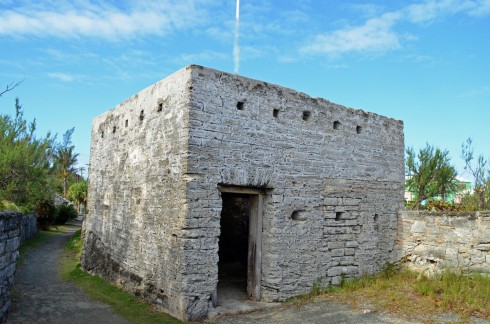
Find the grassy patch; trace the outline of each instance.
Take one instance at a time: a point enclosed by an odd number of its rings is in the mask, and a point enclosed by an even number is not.
[[[449,312],[459,315],[463,320],[473,316],[490,320],[490,278],[478,274],[466,275],[457,275],[446,270],[439,278],[430,278],[405,269],[398,271],[390,267],[377,276],[364,276],[356,280],[343,282],[341,287],[326,289],[321,293],[315,292],[321,297],[346,302],[357,308],[368,308],[385,311],[402,317],[417,318],[423,318],[427,316],[437,316]]]
[[[79,261],[81,253],[82,243],[79,230],[70,239],[65,248],[65,252],[62,257],[60,262],[62,277],[66,280],[72,281],[79,286],[85,291],[94,299],[110,305],[115,312],[133,323],[181,323],[180,321],[166,314],[154,311],[149,305],[141,302],[135,297],[118,288],[98,276],[93,276],[81,270]]]

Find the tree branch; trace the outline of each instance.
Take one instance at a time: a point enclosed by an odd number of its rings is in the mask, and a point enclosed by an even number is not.
[[[22,80],[14,84],[14,82],[11,82],[13,83],[7,85],[5,90],[1,92],[0,93],[0,97],[4,94],[10,91],[11,91],[21,84],[24,80]]]

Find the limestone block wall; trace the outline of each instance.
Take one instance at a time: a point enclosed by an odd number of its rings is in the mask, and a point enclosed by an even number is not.
[[[490,274],[490,211],[472,212],[437,212],[415,211],[400,211],[397,244],[397,260],[416,270],[430,275],[439,273],[447,268],[454,271],[466,273],[471,272],[476,272]]]
[[[10,295],[10,291],[14,282],[14,276],[16,268],[16,262],[19,256],[18,249],[21,242],[32,237],[38,233],[36,218],[34,215],[25,215],[21,213],[12,211],[0,211],[0,323],[5,322],[11,304]]]
[[[186,71],[182,70],[146,89],[93,120],[90,165],[90,178],[88,197],[88,214],[84,223],[84,244],[81,264],[85,270],[102,276],[146,299],[156,306],[168,311],[179,318],[185,311],[180,294],[186,284],[183,278],[182,234],[187,213],[185,184],[187,157],[189,86]]]
[[[262,261],[260,286],[262,301],[279,301],[309,291],[315,283],[325,285],[339,283],[342,277],[354,277],[366,272],[376,272],[387,262],[392,261],[399,210],[403,204],[404,160],[403,122],[345,107],[286,88],[197,66],[189,66],[135,95],[114,109],[94,119],[92,135],[88,216],[85,223],[82,268],[117,283],[180,319],[197,320],[204,319],[210,310],[218,279],[218,248],[222,202],[219,186],[249,187],[262,190],[264,197],[261,252]]]
[[[196,67],[192,71],[192,88],[191,97],[188,173],[193,175],[187,186],[188,206],[188,226],[193,231],[186,244],[195,248],[184,250],[196,271],[188,274],[189,282],[197,283],[186,287],[186,294],[196,296],[196,300],[207,300],[216,285],[220,211],[222,202],[217,185],[260,188],[265,190],[262,241],[262,301],[279,301],[309,291],[315,282],[324,285],[339,283],[342,277],[354,277],[366,272],[376,272],[387,262],[391,260],[395,242],[398,212],[403,202],[404,139],[402,122],[359,110],[348,108],[286,88],[255,80],[239,77],[213,70]]]

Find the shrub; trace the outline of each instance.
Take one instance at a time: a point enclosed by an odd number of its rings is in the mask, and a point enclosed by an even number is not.
[[[20,211],[20,208],[14,203],[7,201],[4,200],[0,201],[0,210],[7,210]]]
[[[52,201],[47,200],[39,203],[35,206],[35,211],[39,228],[42,230],[47,230],[49,227],[54,221],[56,217],[57,211],[57,210]]]
[[[461,211],[463,210],[463,206],[461,204],[444,202],[445,201],[439,200],[429,200],[427,203],[427,210],[444,211]]]
[[[74,205],[68,205],[62,204],[57,207],[56,217],[54,223],[56,225],[62,225],[66,223],[69,219],[73,219],[77,217],[78,216],[77,212],[73,206]]]

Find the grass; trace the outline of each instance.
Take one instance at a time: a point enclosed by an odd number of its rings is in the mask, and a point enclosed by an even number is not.
[[[65,251],[60,261],[61,273],[63,279],[73,282],[79,286],[90,295],[93,299],[107,304],[111,306],[114,312],[122,316],[132,323],[182,323],[182,322],[166,314],[158,312],[152,309],[150,305],[141,302],[134,296],[111,284],[98,276],[93,276],[81,270],[79,261],[81,255],[82,241],[79,230],[70,239],[65,247]]]
[[[376,310],[388,312],[401,317],[410,318],[416,318],[431,321],[436,320],[438,316],[449,313],[457,314],[463,321],[472,316],[490,320],[490,278],[479,274],[459,275],[446,271],[439,277],[429,278],[407,269],[397,270],[392,267],[388,267],[378,275],[372,276],[365,276],[352,281],[344,281],[341,286],[325,289],[314,288],[309,295],[300,297],[299,301],[311,299],[330,299],[350,303],[354,308]],[[427,315],[432,317],[427,319]]]

